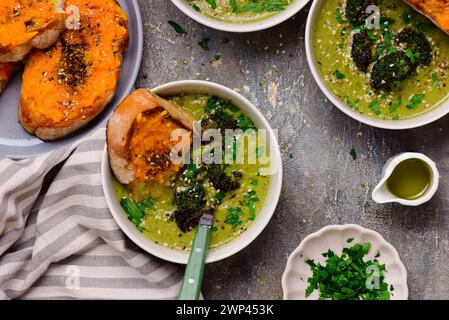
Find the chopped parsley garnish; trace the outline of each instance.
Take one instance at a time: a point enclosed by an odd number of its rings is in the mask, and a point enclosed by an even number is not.
[[[215,194],[214,198],[218,203],[222,203],[222,202],[226,195],[223,191],[219,191],[219,192]]]
[[[258,180],[256,179],[252,179],[250,182],[251,185],[253,186],[257,186],[258,184]]]
[[[210,39],[206,38],[204,38],[199,42],[198,43],[198,44],[203,50],[208,51],[209,49],[208,42],[209,44]]]
[[[373,100],[368,106],[371,111],[376,115],[379,116],[381,114],[380,107],[380,102],[377,100]]]
[[[226,223],[231,225],[233,228],[234,229],[238,227],[242,222],[241,217],[242,219],[243,213],[243,212],[241,208],[239,207],[230,207],[232,208],[228,208],[227,213]]]
[[[406,105],[406,108],[410,110],[416,109],[423,101],[425,97],[425,94],[420,93],[415,95],[410,99],[410,103]]]
[[[140,219],[143,217],[143,213],[140,209],[136,203],[136,202],[131,199],[127,198],[124,198],[120,200],[120,204],[124,210],[128,215],[129,221],[130,219],[133,223],[138,224],[140,223]]]
[[[395,103],[393,103],[390,107],[390,111],[389,109],[390,113],[391,113],[395,112],[402,104],[403,102],[401,97],[399,97]]]
[[[169,20],[168,23],[174,28],[175,32],[181,35],[183,35],[187,33],[179,24],[173,21]]]
[[[340,7],[338,7],[336,11],[335,16],[336,20],[341,24],[344,24],[348,22],[347,20],[343,18]]]
[[[145,212],[148,209],[155,211],[156,209],[156,207],[152,199],[146,199],[139,203],[139,207],[141,211]]]
[[[337,69],[334,73],[334,76],[338,79],[340,80],[345,78],[345,74],[342,73],[338,70]]]
[[[219,61],[221,58],[221,54],[217,54],[219,53],[215,54],[214,59],[215,61]]]
[[[206,0],[211,7],[212,9],[216,9],[217,8],[217,4],[216,4],[215,0]]]
[[[201,12],[201,10],[194,2],[192,5],[193,9],[197,11],[197,12]]]
[[[148,208],[152,210],[156,210],[154,204],[151,199],[147,199],[138,204],[134,200],[127,198],[122,198],[120,201],[120,205],[128,216],[128,219],[138,228],[139,232],[143,232],[144,228],[140,226],[141,220],[145,215],[145,210]]]
[[[229,0],[233,13],[255,13],[270,12],[283,11],[289,4],[289,2],[284,0],[261,0],[256,2],[252,0],[248,3],[244,4],[237,4],[237,0]]]
[[[371,248],[371,244],[367,243],[362,244],[356,243],[352,247],[344,248],[340,256],[330,250],[321,254],[326,258],[326,262],[322,265],[310,259],[305,261],[310,267],[313,274],[308,280],[308,287],[306,291],[306,297],[309,297],[315,290],[319,291],[319,300],[389,300],[391,295],[388,284],[384,281],[385,265],[380,263],[377,259],[380,253],[372,260],[363,260]],[[350,243],[354,240],[352,237],[345,242]]]
[[[353,160],[357,160],[357,153],[355,149],[354,148],[350,150],[350,154]]]
[[[248,219],[252,221],[255,220],[256,216],[255,209],[255,205],[259,200],[255,191],[253,190],[246,193],[243,198],[244,200],[245,205],[248,207],[249,211],[250,214]]]
[[[420,22],[418,17],[420,16],[419,14],[413,11],[403,12],[402,19],[405,24],[409,24],[416,28],[419,32],[424,32],[430,29],[436,28],[434,24],[430,22],[428,23],[424,23]]]
[[[344,96],[345,103],[351,108],[357,111],[359,108],[360,99],[356,99],[356,100],[352,102],[347,95],[345,98]]]
[[[407,49],[405,53],[406,55],[410,60],[413,65],[415,62],[415,57],[411,49]]]
[[[440,88],[441,82],[439,78],[437,73],[432,73],[431,78],[432,76],[432,82],[434,87],[439,88]]]

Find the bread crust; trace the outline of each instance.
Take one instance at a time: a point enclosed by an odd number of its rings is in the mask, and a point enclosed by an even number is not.
[[[122,184],[128,184],[136,180],[134,172],[134,166],[130,158],[130,143],[132,136],[135,121],[139,114],[159,108],[165,109],[170,115],[174,119],[191,131],[195,120],[194,116],[180,107],[151,93],[145,89],[138,89],[123,100],[109,120],[107,126],[106,136],[110,166],[116,177]]]
[[[65,30],[52,48],[45,51],[37,50],[33,51],[27,59],[24,74],[18,114],[20,122],[26,131],[46,141],[53,141],[64,137],[85,126],[104,110],[114,96],[121,70],[123,52],[126,48],[128,43],[127,18],[125,14],[114,0],[92,0],[88,2],[81,0],[65,0],[66,5],[75,5],[79,7],[81,12],[81,30]]]
[[[25,31],[34,34],[29,36],[25,42],[20,41],[13,44],[3,45],[0,41],[0,63],[13,62],[17,62],[23,60],[28,53],[34,48],[41,49],[46,49],[56,42],[60,33],[65,29],[65,23],[66,15],[62,10],[61,5],[64,1],[56,1],[55,4],[51,3],[54,7],[54,15],[48,18],[50,20],[45,21],[44,25],[36,30],[30,31]],[[10,23],[9,28],[13,28],[17,26],[17,24],[26,24],[28,21],[21,21],[21,16],[19,13],[14,24]],[[27,0],[26,3],[32,8],[33,4],[33,0]]]
[[[1,94],[6,86],[8,81],[6,80],[0,80],[0,94]]]
[[[15,63],[2,63],[4,64],[0,64],[0,94],[2,93],[7,84],[9,79],[13,72],[15,67]]]

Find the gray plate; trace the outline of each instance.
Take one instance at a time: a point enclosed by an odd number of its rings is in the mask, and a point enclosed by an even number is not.
[[[129,19],[129,35],[130,37],[129,48],[124,56],[120,79],[116,93],[112,101],[98,117],[88,125],[82,129],[63,139],[53,142],[45,142],[35,137],[28,134],[22,127],[18,120],[18,101],[20,93],[21,83],[21,72],[18,72],[10,81],[4,92],[0,95],[0,154],[16,159],[26,158],[36,156],[73,143],[91,133],[105,124],[108,118],[115,108],[132,90],[138,74],[142,57],[143,39],[142,21],[139,7],[136,0],[117,0],[127,14]]]

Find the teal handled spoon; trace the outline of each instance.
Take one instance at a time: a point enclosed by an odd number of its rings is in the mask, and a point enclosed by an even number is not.
[[[204,213],[200,219],[197,233],[193,244],[188,263],[186,267],[184,278],[178,298],[180,300],[198,300],[200,296],[207,253],[209,242],[211,228],[214,220],[213,215],[214,209],[209,209],[205,215]]]

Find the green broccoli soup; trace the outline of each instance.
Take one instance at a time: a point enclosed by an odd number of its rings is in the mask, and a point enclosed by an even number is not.
[[[329,0],[324,2],[316,24],[313,44],[319,70],[326,84],[335,95],[355,111],[373,118],[385,120],[403,120],[413,118],[440,106],[448,98],[449,82],[447,75],[449,67],[449,36],[439,29],[426,18],[413,10],[401,0]],[[380,15],[366,13],[366,9],[371,5],[377,5],[380,10]]]
[[[231,23],[246,23],[261,20],[272,16],[283,10],[295,0],[186,0],[195,10],[209,17]]]
[[[255,128],[253,121],[230,102],[215,96],[200,94],[185,94],[168,98],[185,109],[191,111],[197,120],[201,120],[202,133],[209,129],[219,129],[219,135],[226,129],[240,130],[246,134],[236,134],[231,143],[220,145],[223,151],[228,148],[231,152],[224,152],[223,158],[230,155],[233,159],[220,164],[199,162],[197,161],[184,165],[173,179],[164,184],[149,182],[134,182],[128,185],[122,185],[115,178],[113,183],[116,194],[125,213],[138,230],[149,239],[158,244],[175,250],[190,250],[200,217],[208,210],[214,211],[214,223],[211,234],[210,248],[216,248],[238,238],[251,224],[256,218],[263,206],[269,189],[271,178],[264,169],[269,168],[268,150],[264,150],[257,139],[248,139],[248,131],[256,135]],[[210,143],[204,142],[196,149],[194,144],[191,157],[205,152]],[[237,154],[244,155],[244,164],[237,164]],[[254,153],[253,161],[248,161],[250,152]],[[246,143],[240,143],[242,139]]]

